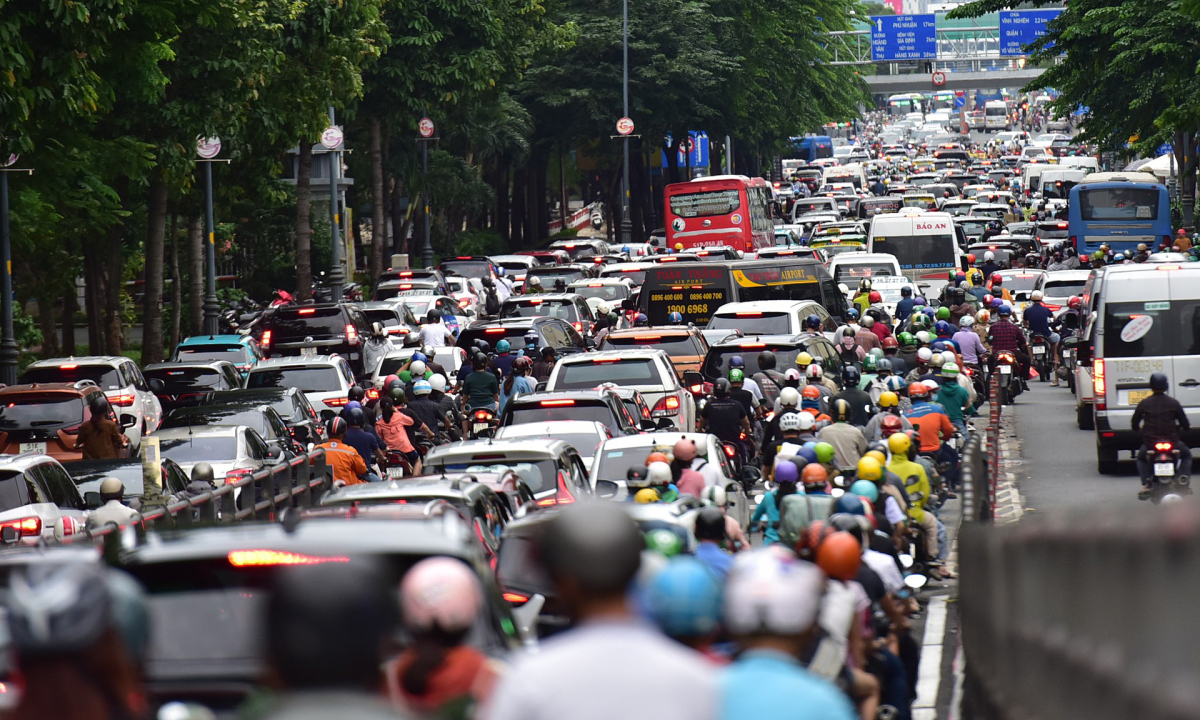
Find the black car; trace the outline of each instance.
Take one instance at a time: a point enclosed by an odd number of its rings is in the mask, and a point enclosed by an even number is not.
[[[269,448],[278,448],[289,458],[306,452],[301,444],[295,439],[281,416],[272,406],[253,402],[239,401],[217,405],[210,403],[200,406],[176,409],[166,415],[162,423],[161,428],[199,427],[204,426],[247,426],[256,431],[263,439]]]
[[[268,310],[262,325],[260,343],[267,358],[278,357],[338,354],[346,359],[355,375],[361,377],[374,368],[378,361],[392,346],[385,335],[376,335],[371,323],[357,306],[349,303],[328,303],[310,305],[286,306]]]
[[[580,390],[549,392],[537,392],[514,397],[506,404],[499,420],[499,427],[534,422],[573,420],[602,422],[614,435],[635,434],[644,430],[653,430],[657,427],[653,420],[646,418],[635,418],[618,393],[608,387],[594,390]]]
[[[477,340],[485,340],[493,349],[499,340],[508,340],[513,351],[525,346],[524,335],[532,329],[539,335],[539,347],[553,347],[559,357],[587,351],[589,346],[582,334],[570,323],[559,318],[543,317],[523,317],[475,323],[460,332],[456,344],[470,353]]]
[[[143,467],[141,459],[123,459],[87,460],[64,465],[89,508],[100,506],[99,490],[100,482],[109,477],[115,477],[121,481],[125,489],[124,497],[127,502],[140,497],[145,493]],[[183,492],[190,481],[189,477],[176,462],[168,458],[162,458],[161,463],[162,494],[170,496]]]
[[[595,319],[589,305],[584,297],[573,293],[537,294],[515,295],[508,298],[503,302],[499,316],[504,319],[526,317],[552,317],[564,320],[572,325],[575,329],[586,337],[591,335]]]
[[[325,430],[317,413],[302,390],[292,387],[255,388],[212,393],[204,399],[205,404],[221,405],[232,404],[269,405],[278,413],[288,428],[291,435],[300,443],[312,442],[318,444],[325,441]]]
[[[242,376],[235,365],[227,361],[213,361],[198,363],[159,363],[146,366],[143,370],[143,374],[160,403],[165,414],[176,408],[198,405],[210,392],[240,389],[243,383]]]
[[[762,336],[750,339],[738,339],[719,343],[711,346],[699,371],[706,381],[713,382],[722,377],[727,377],[733,356],[740,356],[745,364],[745,375],[750,377],[759,372],[758,355],[765,351],[771,351],[776,357],[776,368],[780,373],[795,367],[795,359],[802,352],[807,352],[815,358],[821,358],[825,372],[840,373],[841,364],[834,346],[823,334],[807,333],[796,335]]]

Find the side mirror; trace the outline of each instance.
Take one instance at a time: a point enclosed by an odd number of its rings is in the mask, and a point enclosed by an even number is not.
[[[535,389],[536,392],[541,392],[545,391],[546,387],[547,387],[548,381],[541,381],[536,384]]]
[[[1080,338],[1077,336],[1070,336],[1062,341],[1062,345],[1067,348],[1076,348],[1080,343]]]
[[[693,370],[688,370],[683,372],[683,384],[688,387],[703,385],[704,379],[700,372]]]
[[[276,462],[282,458],[283,454],[283,449],[276,445],[268,446],[267,459],[273,462]]]
[[[620,487],[615,481],[607,480],[597,480],[595,487],[595,494],[598,498],[605,499],[610,499],[614,498],[618,495]]]
[[[658,428],[656,421],[652,419],[646,418],[639,421],[639,428],[644,431],[652,432]]]
[[[122,414],[120,417],[120,423],[123,428],[130,428],[136,426],[138,421],[136,416],[128,414]]]
[[[300,425],[293,428],[293,436],[296,441],[302,444],[307,443],[310,437],[310,431],[308,426],[304,425]]]
[[[152,378],[147,382],[152,392],[157,395],[162,394],[165,390],[165,385],[161,379],[157,378]]]
[[[675,425],[673,421],[668,418],[660,418],[656,424],[656,429],[668,431],[674,429]]]
[[[99,493],[95,491],[85,492],[83,497],[85,505],[88,509],[94,509],[99,507],[103,504]]]

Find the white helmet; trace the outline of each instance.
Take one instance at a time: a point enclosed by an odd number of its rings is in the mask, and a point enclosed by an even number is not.
[[[932,379],[924,381],[925,386],[932,392],[937,392],[940,388],[940,384],[935,380]],[[950,364],[953,365],[953,363]]]
[[[973,317],[969,314],[962,316],[960,323],[960,328],[968,328],[972,327],[975,321]]]
[[[541,287],[541,281],[539,277],[535,276],[529,278],[528,283],[530,286],[537,287]]]
[[[429,380],[433,390],[439,392],[445,392],[447,385],[447,380],[442,374],[434,374]]]
[[[716,507],[724,507],[728,504],[728,500],[726,491],[718,485],[714,485],[705,488],[702,492],[702,500]]]
[[[932,356],[932,350],[927,347],[921,347],[917,353],[917,357],[920,362],[928,363]]]
[[[923,330],[916,332],[916,338],[920,344],[927,345],[931,343],[932,339],[932,335],[928,331]]]
[[[411,363],[409,369],[412,376],[415,377],[423,376],[427,369],[426,365],[424,361],[416,360]]]
[[[993,251],[987,251],[984,255],[984,261],[994,261],[995,257]]]
[[[812,416],[808,413],[802,413],[790,412],[782,415],[779,420],[779,427],[781,431],[801,431],[801,426],[800,415]]]
[[[735,558],[725,589],[725,624],[732,633],[740,635],[764,635],[800,636],[812,627],[816,619],[825,583],[825,576],[815,564],[803,561],[781,546],[776,545],[739,554]]]
[[[806,373],[807,378],[811,380],[820,380],[823,374],[821,367],[815,362],[808,366]]]
[[[672,474],[670,466],[666,463],[661,461],[656,461],[649,464],[647,468],[647,479],[652,486],[659,485],[669,485],[672,481]]]
[[[797,368],[788,368],[784,374],[785,380],[791,381],[792,380],[799,380],[803,377]]]
[[[805,431],[812,430],[815,425],[815,418],[810,412],[799,413],[799,428],[802,432]]]
[[[957,361],[957,357],[953,351],[949,350],[946,350],[941,353],[944,363],[949,363],[953,364]]]
[[[865,328],[869,329],[875,324],[875,320],[872,316],[868,315],[864,315],[860,321],[860,325]]]
[[[799,392],[796,388],[786,387],[780,391],[779,398],[781,406],[798,407],[801,402],[801,397]]]
[[[595,309],[595,313],[602,316],[609,314],[611,309],[608,304],[602,302],[596,304]]]
[[[933,354],[929,360],[929,364],[935,368],[940,368],[944,364],[945,360],[944,356],[940,353],[936,354]]]
[[[1031,293],[1031,301],[1037,302],[1043,300],[1044,296],[1043,292],[1039,290],[1036,290]]]

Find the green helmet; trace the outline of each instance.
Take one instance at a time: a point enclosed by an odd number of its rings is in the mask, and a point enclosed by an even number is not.
[[[936,316],[938,320],[949,320],[951,315],[949,308],[944,306],[938,308],[936,312]]]
[[[730,369],[728,380],[729,379],[730,383],[739,383],[744,382],[744,371],[739,368]]]
[[[872,348],[868,353],[868,355],[873,356],[876,360],[880,359],[884,357],[884,353],[882,348]]]
[[[651,551],[657,552],[664,556],[669,558],[679,554],[683,548],[683,544],[679,537],[674,532],[662,528],[649,531],[645,536],[646,548]]]
[[[866,373],[876,373],[878,368],[877,359],[874,355],[868,354],[864,358],[862,362],[862,370]]]
[[[818,461],[823,464],[828,464],[833,460],[835,453],[835,449],[830,443],[824,442],[817,442],[814,448]]]
[[[901,332],[898,336],[898,341],[901,346],[910,347],[916,344],[915,339],[912,333],[906,332]]]
[[[932,322],[928,316],[923,313],[913,319],[914,326],[923,329],[928,329],[932,326]]]
[[[941,374],[944,377],[953,378],[959,376],[960,370],[957,364],[952,362],[943,363]]]

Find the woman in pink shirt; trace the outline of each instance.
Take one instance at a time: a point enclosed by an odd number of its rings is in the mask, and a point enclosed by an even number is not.
[[[385,397],[379,401],[380,415],[376,422],[375,428],[378,435],[388,449],[402,453],[408,461],[414,475],[420,474],[421,467],[420,456],[413,446],[405,426],[413,426],[417,420],[402,411],[394,408],[391,398]],[[422,422],[421,428],[427,430]]]

